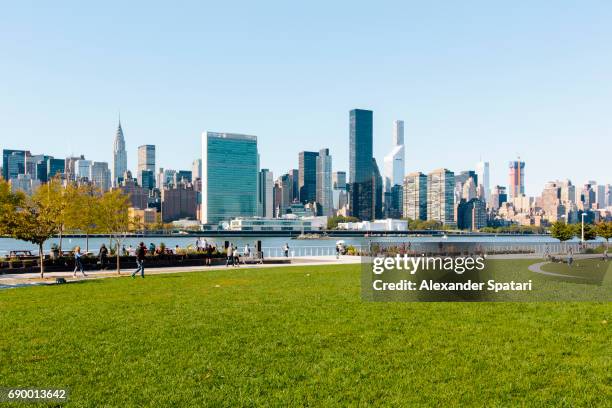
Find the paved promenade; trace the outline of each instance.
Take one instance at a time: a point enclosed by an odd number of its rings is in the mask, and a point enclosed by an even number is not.
[[[317,256],[315,257],[301,257],[291,258],[291,264],[242,264],[238,267],[221,265],[211,266],[168,267],[158,268],[145,268],[145,276],[150,275],[192,272],[204,272],[210,270],[222,270],[245,269],[287,267],[311,265],[355,264],[360,262],[360,257],[356,256],[341,256],[339,260],[334,256]],[[83,277],[79,271],[75,279],[72,272],[53,272],[45,273],[45,278],[41,280],[39,272],[33,273],[11,274],[0,275],[0,289],[4,289],[35,285],[39,285],[54,284],[56,278],[61,277],[69,281],[79,281],[97,279],[125,277],[129,277],[134,269],[122,269],[120,275],[117,274],[115,268],[111,270],[97,270],[85,271],[87,276]]]

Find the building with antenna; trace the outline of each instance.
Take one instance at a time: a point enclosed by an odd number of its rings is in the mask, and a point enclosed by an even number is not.
[[[127,171],[127,155],[125,145],[125,141],[121,123],[119,115],[119,120],[114,141],[113,148],[112,184],[114,188],[119,185],[119,181],[123,178],[123,174]]]

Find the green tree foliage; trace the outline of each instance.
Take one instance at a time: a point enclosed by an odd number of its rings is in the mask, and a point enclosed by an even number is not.
[[[557,239],[562,242],[569,240],[573,238],[575,234],[575,229],[571,226],[562,221],[557,221],[553,223],[550,229],[551,235],[552,237]]]
[[[609,245],[609,239],[612,238],[612,221],[607,221],[609,222],[601,222],[596,225],[596,231],[597,235],[605,239],[606,239],[606,244]]]
[[[131,222],[128,214],[129,202],[129,198],[119,190],[112,190],[103,194],[98,200],[96,220],[98,220],[98,225],[97,230],[102,233],[109,234],[111,238],[111,244],[114,240],[115,245],[116,263],[117,273],[120,274],[120,262],[121,246],[125,238],[131,227]]]
[[[442,223],[434,220],[414,220],[407,217],[408,225],[408,230],[436,230],[445,229]]]
[[[15,223],[10,232],[11,236],[17,239],[27,241],[39,246],[39,256],[40,272],[41,278],[44,278],[44,256],[43,247],[45,242],[50,238],[58,234],[61,226],[61,215],[65,207],[65,203],[62,184],[56,179],[54,179],[37,189],[32,196],[26,197],[16,212]]]
[[[327,225],[327,229],[337,229],[339,223],[350,222],[359,222],[359,218],[348,216],[350,217],[340,216],[335,216],[333,217],[329,217],[328,220]]]
[[[585,241],[594,240],[597,236],[597,232],[595,226],[591,224],[586,224],[585,222],[584,227],[584,239]],[[578,223],[573,225],[574,231],[574,235],[580,238],[582,238],[582,224]]]
[[[15,229],[17,220],[17,211],[23,204],[25,198],[24,194],[20,192],[12,194],[10,184],[1,178],[0,179],[0,236],[12,235],[12,231]]]

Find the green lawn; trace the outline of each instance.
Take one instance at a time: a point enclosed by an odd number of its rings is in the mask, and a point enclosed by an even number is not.
[[[0,291],[0,386],[70,387],[70,406],[294,406],[298,405],[493,406],[612,406],[612,305],[608,303],[396,303],[362,302],[360,295],[360,265],[343,266],[242,269],[151,276],[141,279],[120,278],[46,287],[35,287]],[[513,260],[512,267],[525,269],[529,262]]]

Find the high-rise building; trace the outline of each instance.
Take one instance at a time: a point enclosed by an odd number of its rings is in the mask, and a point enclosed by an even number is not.
[[[427,214],[428,220],[438,221],[444,225],[454,225],[455,214],[454,207],[454,187],[455,189],[454,173],[446,169],[442,168],[433,171],[428,174],[427,201]]]
[[[321,149],[316,159],[316,202],[320,205],[321,211],[321,215],[326,216],[332,216],[334,208],[333,205],[332,180],[332,158],[329,154],[329,149]]]
[[[185,218],[195,220],[197,217],[197,192],[193,189],[193,185],[183,185],[175,186],[172,188],[165,188],[161,190],[161,217],[163,222],[170,222]]]
[[[273,173],[268,169],[262,169],[259,171],[258,196],[258,202],[259,214],[257,215],[267,218],[274,218],[274,201],[273,192],[274,186]]]
[[[193,176],[191,171],[187,170],[179,170],[174,173],[174,175],[172,183],[175,187],[181,184],[185,184],[192,183],[193,181]]]
[[[113,148],[113,156],[112,179],[112,186],[118,186],[120,181],[127,170],[127,154],[125,146],[125,141],[120,119],[119,121],[114,141]]]
[[[140,170],[138,176],[138,184],[147,190],[153,190],[156,186],[155,173],[151,170]]]
[[[137,177],[139,185],[140,185],[146,188],[150,188],[151,189],[155,187],[155,183],[154,176],[152,181],[148,180],[146,187],[143,182],[143,171],[148,171],[145,176],[148,177],[155,174],[155,145],[142,145],[138,147],[138,158]]]
[[[192,164],[192,176],[193,180],[200,179],[202,178],[202,159],[195,159]]]
[[[511,198],[525,194],[525,162],[520,160],[520,157],[518,160],[509,162],[509,198]]]
[[[384,179],[385,191],[390,191],[391,187],[395,185],[402,185],[405,171],[405,158],[404,135],[404,122],[400,120],[396,120],[393,124],[392,151],[384,157],[384,169],[385,177]]]
[[[95,161],[90,164],[88,179],[103,192],[110,190],[111,185],[111,173],[107,162],[95,162]]]
[[[84,155],[79,155],[81,156],[71,156],[66,158],[64,166],[65,170],[65,175],[66,179],[72,181],[76,180],[77,176],[77,171],[75,165],[75,163],[79,160],[83,160],[85,159]]]
[[[48,180],[58,175],[64,173],[65,169],[65,160],[60,159],[50,158],[47,162],[47,178]]]
[[[29,151],[19,150],[3,149],[2,164],[2,176],[5,180],[9,180],[10,178],[15,177],[19,174],[25,174],[25,157],[31,153]],[[9,170],[9,158],[14,155],[22,159],[17,159],[22,163],[20,167],[12,167],[12,174]]]
[[[575,187],[569,179],[565,180],[560,182],[559,181],[561,190],[560,193],[560,198],[562,203],[566,204],[570,203],[574,204],[576,201],[576,196]]]
[[[298,184],[299,192],[299,199],[303,204],[313,202],[316,200],[317,185],[316,187],[317,177],[317,160],[318,152],[303,151],[299,153],[299,180]]]
[[[468,200],[464,199],[461,200],[458,206],[457,213],[457,226],[459,229],[475,231],[486,226],[487,217],[486,210],[486,206],[485,202],[477,198],[473,198]]]
[[[80,159],[75,161],[74,167],[75,173],[75,179],[88,179],[89,181],[90,173],[90,167],[92,162],[90,160]]]
[[[490,188],[490,175],[489,162],[483,161],[477,162],[476,169],[477,179],[476,181],[478,186],[482,185],[484,192],[484,199],[488,202],[491,193]]]
[[[374,172],[372,167],[373,159],[373,112],[369,110],[355,109],[350,111],[349,120],[349,205],[351,214],[361,220],[374,220],[375,216],[375,211],[376,193]]]
[[[494,210],[496,210],[500,208],[502,204],[508,201],[508,195],[507,197],[506,187],[497,185],[493,190],[490,197],[489,203],[489,207]]]
[[[280,198],[279,209],[280,210],[279,215],[286,214],[288,209],[293,202],[294,193],[293,191],[294,185],[293,178],[291,174],[287,173],[288,174],[281,175],[279,179],[279,185],[281,194]]]
[[[15,178],[21,174],[26,174],[25,167],[26,160],[26,156],[29,155],[29,151],[8,150],[4,150],[3,159],[6,158],[6,165],[3,166],[3,171],[6,175],[5,180],[9,180]]]
[[[403,201],[403,216],[415,220],[427,220],[427,175],[420,172],[414,172],[405,176],[403,192],[404,196]]]
[[[561,182],[547,182],[544,188],[541,197],[541,205],[545,218],[550,222],[556,222],[565,215],[565,207],[562,203],[561,197],[562,191]]]
[[[222,221],[228,221],[233,218],[240,217],[251,217],[257,215],[257,196],[258,162],[257,137],[248,135],[212,132],[202,133],[202,222],[206,224],[217,224]]]
[[[606,186],[603,184],[595,184],[597,185],[593,186],[595,193],[595,202],[597,206],[598,209],[602,209],[607,207],[606,192]]]

